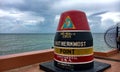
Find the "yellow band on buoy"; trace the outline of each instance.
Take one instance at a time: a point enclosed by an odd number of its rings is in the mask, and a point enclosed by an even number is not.
[[[86,55],[93,54],[93,47],[85,48],[65,48],[61,47],[63,48],[59,47],[55,47],[54,50],[54,52],[58,54],[71,55]]]

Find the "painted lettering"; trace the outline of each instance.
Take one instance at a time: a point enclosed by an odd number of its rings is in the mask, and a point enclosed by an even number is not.
[[[60,53],[63,54],[74,54],[74,49],[60,49]]]
[[[85,47],[86,45],[86,41],[78,42],[74,42],[62,41],[55,41],[55,45],[60,46],[72,46],[81,47]]]

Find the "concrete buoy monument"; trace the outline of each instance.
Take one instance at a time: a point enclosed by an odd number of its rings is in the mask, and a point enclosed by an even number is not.
[[[72,11],[67,11],[62,13],[60,18],[56,34],[55,33],[54,44],[54,57],[52,61],[47,62],[40,64],[40,69],[45,70],[47,72],[101,72],[110,67],[110,64],[103,63],[95,61],[94,62],[93,49],[93,40],[92,35],[90,31],[89,25],[87,19],[87,18],[84,12],[76,10],[70,10]]]
[[[93,67],[94,60],[93,55],[93,40],[90,30],[86,16],[84,12],[75,10],[71,10],[73,11],[67,11],[61,14],[60,20],[59,23],[55,37],[54,42],[54,64],[55,66],[63,69],[74,70],[83,70],[88,69],[92,67]]]

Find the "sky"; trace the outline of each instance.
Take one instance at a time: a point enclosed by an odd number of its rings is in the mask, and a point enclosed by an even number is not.
[[[60,16],[62,12],[69,10],[80,10],[86,13],[90,28],[92,33],[103,33],[110,27],[120,22],[120,0],[0,0],[0,33],[55,33],[57,28]]]

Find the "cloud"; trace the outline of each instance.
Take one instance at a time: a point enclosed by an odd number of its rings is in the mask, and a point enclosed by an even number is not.
[[[119,8],[119,6],[118,6],[120,2],[119,0],[90,0],[92,1],[84,0],[74,0],[76,1],[72,0],[68,1],[70,0],[61,0],[59,1],[54,3],[52,7],[53,9],[57,11],[57,10],[61,12],[65,10],[75,9],[82,10],[86,12],[88,13],[86,14],[96,12],[103,10],[111,11],[116,10],[120,9]]]
[[[6,4],[6,5],[9,4],[20,4],[24,3],[24,0],[0,0],[0,4],[3,4],[1,5]]]
[[[61,15],[56,15],[54,19],[54,23],[53,26],[57,27],[59,22],[60,16]]]
[[[112,26],[118,24],[116,23],[120,22],[120,12],[108,12],[100,15],[102,19],[101,20],[101,26],[105,29],[107,29]]]
[[[1,13],[0,18],[0,32],[28,32],[32,30],[34,31],[35,27],[36,29],[38,25],[41,24],[45,21],[45,18],[40,16],[36,16],[32,14],[34,13],[30,12],[22,12],[18,10],[13,9],[11,10],[6,10],[8,11],[4,10],[0,10],[0,15]],[[32,27],[33,28],[30,27],[31,25]]]
[[[107,19],[110,19],[114,21],[115,23],[120,22],[120,12],[109,12],[99,15],[103,18],[101,20],[103,21]]]
[[[92,1],[86,0],[51,0],[53,1],[49,0],[0,0],[0,32],[4,33],[11,32],[18,32],[16,33],[23,32],[40,32],[44,33],[55,32],[59,21],[60,15],[63,12],[67,10],[81,10],[85,12],[87,16],[92,32],[104,32],[106,28],[118,22],[119,14],[116,13],[120,13],[120,1],[118,0],[90,0]],[[111,15],[113,17],[108,17]],[[108,24],[109,22],[109,26]],[[99,28],[96,28],[97,27]]]
[[[113,26],[119,22],[120,22],[120,12],[110,12],[104,11],[106,12],[95,13],[91,15],[88,17],[91,29],[92,29],[92,32],[99,32],[100,31],[101,32],[105,32],[109,27]],[[97,28],[96,29],[96,27],[97,27]]]
[[[5,14],[0,15],[1,18],[0,19],[4,21],[1,23],[0,21],[0,25],[1,27],[0,32],[51,32],[56,30],[52,30],[56,27],[52,28],[48,28],[51,27],[52,27],[52,25],[54,22],[54,16],[56,15],[52,15],[55,13],[51,13],[54,11],[50,10],[50,6],[52,3],[51,1],[47,0],[36,0],[38,1],[30,0],[20,0],[22,1],[14,0],[9,1],[7,0],[0,0],[0,11],[1,9],[3,14],[5,12],[7,13],[5,17]],[[3,25],[6,21],[10,23],[6,23],[9,25],[11,26],[4,26],[7,24]],[[12,12],[17,12],[16,14]],[[8,13],[8,17],[6,17],[7,15]],[[15,24],[18,23],[20,24]],[[15,26],[16,25],[18,26]],[[49,30],[46,30],[47,29]]]

